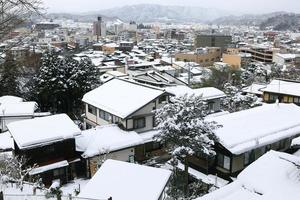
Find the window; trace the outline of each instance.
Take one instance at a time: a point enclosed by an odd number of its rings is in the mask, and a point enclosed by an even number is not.
[[[144,117],[142,118],[134,119],[133,121],[133,125],[134,129],[138,129],[143,128],[146,126],[145,118]]]
[[[294,103],[299,103],[299,98],[298,97],[294,97]]]
[[[244,153],[244,166],[247,166],[248,165],[254,161],[255,161],[255,153],[252,149],[252,151]]]
[[[280,140],[279,145],[279,150],[281,150],[285,148],[286,140],[288,139],[282,139],[284,140]]]
[[[112,117],[112,115],[102,110],[99,110],[99,116],[102,120],[103,119],[107,121],[111,121]]]
[[[269,101],[269,94],[267,93],[264,94],[264,99],[265,101]]]
[[[88,112],[94,115],[96,115],[96,108],[94,106],[88,105]]]
[[[222,154],[218,154],[217,159],[217,165],[225,169],[230,170],[231,161],[230,157],[226,156]]]
[[[64,168],[59,168],[61,169],[57,169],[53,170],[53,175],[54,177],[58,177],[64,175],[65,171]]]
[[[247,166],[250,162],[250,152],[246,152],[245,154],[244,152],[244,166]]]
[[[160,104],[167,101],[167,96],[165,95],[159,97],[159,102]]]
[[[284,103],[287,103],[288,101],[288,97],[286,96],[285,95],[283,99]]]
[[[289,97],[289,103],[293,103],[293,97]]]

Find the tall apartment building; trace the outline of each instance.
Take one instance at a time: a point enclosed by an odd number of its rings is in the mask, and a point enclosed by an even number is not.
[[[195,39],[195,46],[196,48],[205,47],[220,47],[222,51],[229,47],[232,41],[232,36],[226,35],[225,35],[207,34],[209,35],[200,34],[202,35],[197,35]]]
[[[106,35],[106,24],[105,24],[103,20],[102,22],[102,17],[98,17],[98,20],[93,23],[93,34],[97,36],[97,41],[99,38],[100,37],[105,37]]]
[[[175,57],[176,61],[195,62],[205,67],[210,66],[212,66],[214,62],[216,62],[220,61],[221,55],[221,48],[217,47],[208,47],[206,48],[199,48],[194,52],[179,53],[175,55]]]
[[[248,47],[244,47],[240,48],[240,52],[245,53],[250,53],[252,58],[252,61],[255,61],[267,63],[271,63],[273,62],[273,58],[276,53],[279,53],[279,49],[265,46],[252,45],[254,46]]]

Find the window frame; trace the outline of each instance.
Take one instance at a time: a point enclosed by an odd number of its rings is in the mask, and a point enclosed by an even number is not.
[[[141,117],[139,118],[133,119],[133,128],[135,129],[139,129],[147,127],[146,126],[146,118],[145,117]],[[139,124],[139,122],[141,122],[142,120],[142,125]]]

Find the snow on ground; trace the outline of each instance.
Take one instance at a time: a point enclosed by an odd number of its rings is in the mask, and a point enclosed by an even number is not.
[[[213,185],[217,188],[219,188],[223,187],[229,183],[230,182],[221,178],[211,174],[207,175],[194,169],[190,167],[188,169],[189,174],[195,178],[202,181],[203,182],[207,184]],[[179,161],[177,166],[180,170],[184,170],[184,165]],[[162,167],[166,167],[168,169],[172,169],[172,166],[167,163]]]
[[[6,200],[46,200],[44,199],[51,200],[57,200],[57,198],[46,198],[45,195],[47,191],[47,189],[37,189],[35,195],[34,192],[33,185],[28,183],[25,183],[22,191],[20,188],[17,184],[13,183],[4,184],[0,182],[0,191],[3,191],[5,199]],[[60,188],[62,191],[63,200],[69,200],[69,195],[70,193],[75,200],[76,195],[75,190],[79,191],[83,189],[87,183],[88,183],[89,179],[75,179],[69,183],[64,185]]]

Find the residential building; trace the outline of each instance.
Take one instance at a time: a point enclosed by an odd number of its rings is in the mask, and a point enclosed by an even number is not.
[[[232,40],[232,36],[227,35],[209,34],[197,34],[195,40],[195,48],[212,47],[219,47],[223,52],[226,48],[230,47]]]
[[[0,133],[7,131],[7,125],[10,123],[27,119],[31,119],[37,117],[38,117],[48,116],[52,114],[48,112],[41,113],[37,112],[38,108],[38,106],[36,102],[23,102],[23,99],[18,97],[10,96],[3,96],[1,97],[0,98]]]
[[[226,97],[225,93],[222,91],[216,88],[211,87],[207,87],[195,89],[192,89],[187,86],[174,86],[170,87],[166,87],[166,91],[173,95],[178,97],[186,94],[189,95],[197,95],[202,96],[203,100],[205,100],[208,104],[208,106],[210,110],[212,113],[219,112],[221,111],[221,106],[220,106],[222,97],[223,98]]]
[[[212,66],[214,62],[216,62],[220,61],[222,53],[221,54],[221,49],[218,47],[208,47],[206,48],[200,48],[198,49],[194,52],[189,52],[185,53],[185,52],[175,54],[175,57],[176,61],[193,62],[195,62],[199,64],[204,67],[211,66]]]
[[[162,200],[166,197],[165,193],[165,189],[169,181],[171,175],[171,171],[164,169],[150,167],[141,165],[118,161],[112,160],[106,160],[101,167],[93,177],[87,184],[83,189],[78,196],[79,198],[88,199],[105,199],[122,200],[126,199],[135,200]]]
[[[87,177],[91,177],[95,174],[102,164],[104,160],[108,159],[112,159],[127,162],[135,162],[135,147],[140,145],[144,143],[144,141],[140,135],[133,131],[126,131],[121,129],[115,124],[108,125],[98,126],[94,128],[83,131],[81,135],[76,138],[76,151],[80,152],[83,159],[85,159],[87,168],[86,173]]]
[[[14,142],[14,155],[19,156],[23,156],[28,159],[26,164],[35,168],[29,172],[29,176],[34,176],[39,175],[42,179],[44,184],[51,185],[52,181],[56,179],[60,179],[61,183],[65,183],[75,177],[80,176],[83,171],[84,173],[82,162],[81,164],[80,156],[75,150],[75,137],[81,134],[81,132],[77,125],[65,114],[59,114],[46,117],[25,120],[11,123],[7,125],[9,133],[12,135]]]
[[[114,79],[108,81],[99,87],[85,94],[82,101],[85,103],[85,117],[84,122],[87,129],[98,126],[101,126],[111,124],[117,124],[122,129],[128,131],[134,131],[140,134],[145,134],[147,142],[135,148],[135,158],[138,162],[150,157],[151,157],[152,153],[156,154],[161,148],[162,144],[153,141],[153,136],[158,132],[152,130],[155,126],[155,114],[153,111],[161,107],[168,102],[170,94],[162,89],[132,81],[123,79],[114,78]]]
[[[266,88],[261,89],[262,92],[263,90],[263,98],[264,102],[269,103],[273,103],[277,101],[277,100],[281,103],[293,103],[297,105],[300,105],[300,82],[291,80],[282,80],[278,79],[272,81],[268,84]]]
[[[285,104],[279,103],[275,104],[269,104],[246,110],[237,112],[214,117],[209,117],[207,121],[213,121],[222,126],[214,132],[220,141],[215,145],[216,155],[214,159],[210,159],[198,157],[194,157],[190,158],[190,165],[195,168],[207,173],[218,174],[218,176],[229,179],[229,177],[235,176],[241,172],[246,167],[268,151],[270,150],[285,151],[289,149],[291,144],[292,139],[298,137],[300,134],[300,124],[299,120],[300,114],[300,108],[293,104]]]
[[[297,59],[300,59],[300,55],[298,54],[286,54],[276,53],[273,57],[273,62],[280,65],[295,65],[297,63]]]
[[[247,200],[254,199],[258,200],[262,199],[266,200],[283,199],[296,200],[300,199],[300,195],[299,190],[300,184],[297,179],[299,172],[299,170],[296,163],[300,163],[300,158],[296,156],[284,153],[274,151],[270,151],[265,154],[239,174],[236,180],[229,184],[202,197],[195,199],[196,200],[233,200],[240,199]]]

